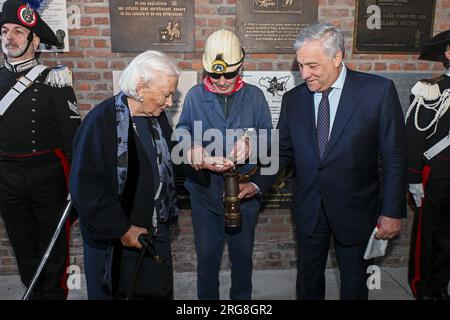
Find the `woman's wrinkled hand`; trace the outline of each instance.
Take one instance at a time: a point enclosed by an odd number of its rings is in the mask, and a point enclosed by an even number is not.
[[[148,234],[148,230],[147,229],[131,225],[130,227],[124,235],[120,238],[122,245],[126,246],[127,247],[133,247],[139,249],[143,248],[141,244],[138,240],[139,235],[144,234]]]

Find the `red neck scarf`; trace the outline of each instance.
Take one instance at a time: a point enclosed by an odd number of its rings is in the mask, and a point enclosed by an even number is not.
[[[234,88],[229,92],[224,94],[225,95],[227,96],[233,93],[239,91],[243,86],[244,88],[245,83],[242,79],[240,75],[237,75],[237,77]],[[209,76],[206,76],[203,80],[204,86],[205,84],[205,89],[210,92],[217,94],[222,94],[224,93],[217,92],[217,91],[214,87]]]

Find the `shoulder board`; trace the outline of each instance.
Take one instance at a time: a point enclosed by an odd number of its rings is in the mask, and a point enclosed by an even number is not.
[[[53,87],[60,87],[58,88],[64,87],[73,86],[72,81],[72,74],[68,67],[64,65],[59,65],[51,68],[44,82],[46,84]]]
[[[439,98],[441,94],[439,87],[439,86],[436,82],[432,82],[421,80],[415,84],[411,90],[411,93],[416,96],[422,97],[426,100],[435,100]]]

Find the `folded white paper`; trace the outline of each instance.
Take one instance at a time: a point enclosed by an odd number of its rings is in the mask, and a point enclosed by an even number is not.
[[[364,259],[368,260],[374,258],[384,256],[385,254],[388,243],[388,240],[378,239],[375,238],[375,234],[378,232],[378,228],[376,226],[375,228],[371,235],[364,255]]]

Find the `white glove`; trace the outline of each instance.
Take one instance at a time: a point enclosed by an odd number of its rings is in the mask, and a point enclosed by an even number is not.
[[[424,193],[423,184],[421,183],[417,184],[409,184],[409,190],[413,196],[413,198],[417,207],[421,207],[422,205],[422,200],[424,197]]]

